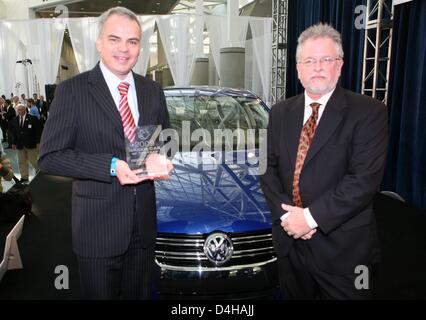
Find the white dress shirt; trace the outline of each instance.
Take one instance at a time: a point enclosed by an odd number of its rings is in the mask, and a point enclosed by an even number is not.
[[[118,88],[119,84],[124,81],[129,83],[128,96],[128,102],[136,127],[138,124],[139,118],[139,114],[137,98],[135,84],[132,72],[129,72],[124,80],[120,79],[109,70],[101,61],[100,66],[102,73],[111,93],[118,110],[119,108],[119,102],[121,97]]]
[[[321,104],[318,111],[318,118],[316,123],[317,127],[327,104],[329,100],[335,89],[332,90],[332,91],[324,95],[318,100],[311,99],[305,90],[304,94],[305,98],[304,109],[304,116],[303,125],[307,122],[312,113],[312,107],[309,105],[314,102]],[[309,208],[304,208],[303,212],[306,220],[310,228],[314,229],[318,227],[318,225],[312,216],[310,212]],[[291,214],[288,212],[279,218],[283,221]]]

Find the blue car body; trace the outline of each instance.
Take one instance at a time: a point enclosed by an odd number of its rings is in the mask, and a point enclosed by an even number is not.
[[[246,298],[267,297],[274,293],[277,287],[275,256],[272,245],[271,226],[271,216],[259,184],[259,177],[256,173],[256,166],[248,158],[259,156],[259,149],[249,151],[245,150],[218,150],[196,152],[190,151],[178,151],[173,158],[174,169],[170,180],[156,181],[158,234],[156,252],[156,261],[161,269],[159,293],[166,296],[189,297],[213,297]],[[256,96],[245,90],[204,87],[164,89],[170,113],[170,97],[178,95],[187,95],[242,97],[259,100],[259,106],[269,113],[269,108]],[[210,235],[219,235],[218,240],[213,239],[213,249],[224,249],[228,257],[222,261],[213,261],[209,256],[206,242]],[[243,155],[245,162],[238,161]],[[220,248],[217,241],[222,243]]]

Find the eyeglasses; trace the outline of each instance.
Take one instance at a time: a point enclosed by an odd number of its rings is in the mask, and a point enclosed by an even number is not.
[[[319,60],[320,64],[329,65],[333,62],[339,60],[343,60],[339,57],[335,58],[326,56],[327,57],[322,57],[318,60],[314,58],[308,58],[304,60],[296,62],[299,64],[302,64],[308,67],[310,67],[316,65]]]

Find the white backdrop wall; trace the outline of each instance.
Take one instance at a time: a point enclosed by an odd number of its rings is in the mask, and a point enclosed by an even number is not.
[[[238,21],[237,25],[237,29],[232,31],[236,33],[236,43],[231,43],[227,37],[228,33],[228,24],[226,16],[217,16],[209,15],[205,17],[207,31],[209,35],[210,43],[210,48],[219,77],[220,79],[220,49],[227,47],[240,47],[244,48],[247,35],[247,28],[250,17],[237,17]]]
[[[87,71],[94,67],[99,60],[99,56],[96,47],[96,41],[98,29],[98,18],[86,17],[87,18],[51,19],[41,19],[22,21],[0,21],[0,92],[9,95],[16,83],[15,74],[19,44],[23,43],[25,49],[22,58],[30,58],[33,62],[33,71],[40,83],[40,89],[44,90],[44,84],[56,82],[64,31],[67,26],[79,72]],[[226,16],[218,16],[208,15],[204,17],[210,44],[210,52],[220,79],[220,49],[228,46],[245,47],[248,25],[250,25],[252,36],[250,47],[246,52],[246,79],[247,88],[262,97],[265,101],[269,101],[271,68],[272,22],[271,18],[237,17],[239,21],[237,29],[232,31],[237,35],[232,44],[228,38],[228,33]],[[142,38],[140,59],[134,69],[138,73],[145,75],[148,67],[150,51],[149,39],[154,32],[156,23],[163,44],[167,61],[176,85],[188,85],[194,61],[197,42],[203,41],[203,37],[195,30],[196,26],[204,23],[196,22],[197,15],[167,15],[165,16],[138,16],[139,20],[142,26]]]
[[[45,95],[44,84],[52,84],[56,83],[63,39],[65,27],[65,21],[58,19],[37,19],[30,21],[30,28],[28,29],[30,40],[29,44],[27,46],[27,55],[33,62],[33,67],[39,83],[42,84],[39,89],[41,94]]]
[[[12,26],[9,22],[5,21],[0,21],[0,94],[5,94],[9,98],[10,93],[14,92],[15,80],[15,70],[18,50],[19,44],[19,40],[14,34],[11,30]]]
[[[187,15],[166,15],[158,17],[157,24],[166,57],[174,82],[176,86],[184,86],[189,84],[192,67],[193,66],[195,50],[194,17]]]
[[[6,37],[10,37],[10,44],[7,44],[6,49],[0,51],[0,54],[4,55],[8,64],[8,69],[6,75],[8,78],[7,88],[15,88],[15,71],[17,58],[31,60],[31,65],[29,62],[26,68],[29,68],[28,77],[25,81],[25,93],[30,94],[31,91],[35,91],[33,84],[32,77],[35,73],[40,84],[40,93],[44,95],[44,84],[55,83],[58,69],[65,25],[64,21],[60,19],[37,19],[25,21],[2,21],[2,25],[6,27],[9,31]],[[16,50],[22,42],[24,48],[20,56]]]
[[[85,18],[70,18],[67,23],[70,37],[74,51],[78,67],[80,72],[88,71],[94,67],[99,59],[99,55],[96,48],[96,42],[98,31],[98,17],[87,17]]]
[[[142,75],[146,75],[147,70],[150,56],[150,45],[149,41],[155,30],[155,25],[157,18],[156,16],[138,16],[138,18],[142,28],[141,45],[141,50],[138,61],[133,70],[137,73]]]
[[[253,54],[254,58],[261,81],[262,89],[262,94],[261,96],[265,102],[269,102],[270,94],[270,89],[272,65],[272,18],[261,18],[251,17],[249,21],[250,26],[252,34]]]
[[[245,88],[251,91],[260,97],[266,102],[268,101],[265,98],[259,69],[254,57],[253,40],[251,39],[246,41],[245,48],[246,49],[245,54]]]

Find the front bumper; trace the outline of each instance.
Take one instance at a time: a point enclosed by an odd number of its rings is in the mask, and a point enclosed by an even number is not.
[[[209,270],[199,268],[199,271],[193,270],[173,270],[159,264],[160,270],[160,275],[157,287],[158,294],[160,299],[274,299],[279,295],[278,290],[278,274],[276,260],[270,262],[259,266],[249,266],[232,269],[234,268],[230,267],[225,270]]]

